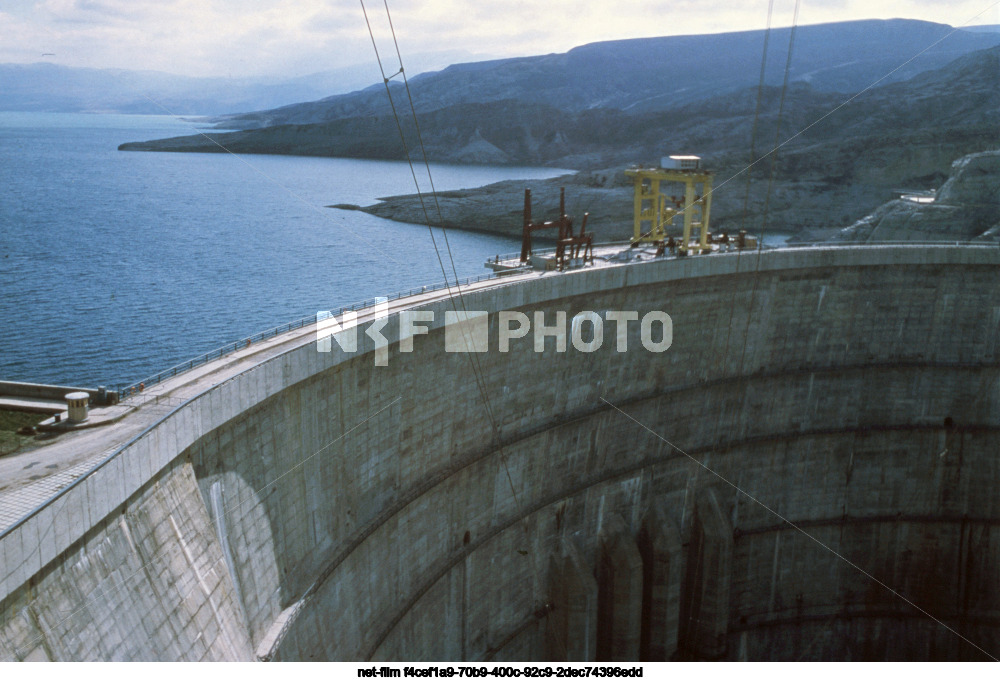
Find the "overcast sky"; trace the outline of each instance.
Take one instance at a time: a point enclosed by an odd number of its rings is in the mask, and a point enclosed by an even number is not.
[[[371,70],[375,61],[359,0],[43,0],[0,0],[0,62],[29,63],[43,61],[72,66],[150,69],[190,75],[251,76],[295,76],[360,64]],[[403,58],[448,50],[449,61],[474,61],[474,56],[491,57],[516,56],[562,52],[574,46],[596,41],[639,37],[708,33],[765,28],[768,0],[546,0],[388,0]],[[1000,3],[996,0],[802,0],[799,24],[870,18],[911,18],[955,25],[1000,23]],[[382,52],[392,51],[382,0],[364,0]],[[774,0],[774,26],[791,25],[794,0]]]

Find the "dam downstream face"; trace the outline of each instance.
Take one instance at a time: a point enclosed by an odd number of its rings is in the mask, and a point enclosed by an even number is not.
[[[199,431],[179,412],[150,431],[169,464],[150,472],[144,484],[4,599],[0,646],[20,657],[323,660],[559,660],[713,659],[724,660],[979,660],[1000,654],[1000,504],[994,491],[1000,478],[1000,345],[1000,256],[986,249],[858,248],[772,253],[738,264],[728,255],[518,279],[463,296],[465,309],[487,311],[491,342],[497,339],[500,310],[572,316],[584,311],[661,310],[672,319],[673,343],[661,354],[644,350],[638,323],[629,324],[629,352],[618,352],[609,335],[600,349],[535,352],[531,336],[511,342],[509,352],[447,353],[440,324],[415,340],[413,354],[390,347],[388,366],[375,366],[374,351],[317,353],[314,344],[283,354],[207,392]],[[132,587],[95,600],[80,584],[108,581],[135,553],[151,565]],[[142,641],[114,611],[157,623]],[[88,606],[63,622],[50,613],[82,599]],[[450,303],[424,305],[441,321]]]

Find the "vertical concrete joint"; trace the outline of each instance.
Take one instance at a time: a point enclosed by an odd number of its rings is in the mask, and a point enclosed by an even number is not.
[[[638,548],[623,520],[616,514],[604,520],[599,539],[597,574],[598,592],[598,618],[597,661],[634,661],[639,659],[642,616],[643,564]]]
[[[638,537],[638,545],[643,564],[642,634],[640,644],[640,661],[669,661],[675,656],[678,646],[680,618],[681,589],[683,578],[683,546],[679,530],[675,522],[669,517],[662,502],[654,502],[643,520]]]
[[[550,600],[554,609],[547,618],[546,633],[547,658],[554,661],[572,661],[585,662],[594,661],[596,657],[596,638],[598,591],[597,583],[574,544],[568,540],[564,540],[561,555],[553,557],[550,564],[549,586]]]
[[[688,556],[682,611],[682,643],[686,657],[703,660],[716,660],[726,657],[729,617],[733,543],[733,533],[728,514],[724,510],[714,489],[706,488],[700,492],[695,503],[695,514]]]

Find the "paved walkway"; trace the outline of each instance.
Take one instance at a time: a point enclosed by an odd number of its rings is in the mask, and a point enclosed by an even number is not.
[[[48,414],[56,414],[67,410],[66,402],[62,401],[38,398],[14,397],[15,396],[2,395],[0,398],[0,409]]]
[[[143,393],[126,399],[121,404],[135,409],[115,424],[57,435],[50,442],[0,458],[0,533],[37,508],[59,491],[84,475],[100,462],[184,403],[214,386],[267,360],[303,345],[315,342],[315,325],[308,325],[255,344],[194,368],[156,385]],[[389,301],[389,313],[448,298],[449,290],[443,289]],[[524,274],[486,280],[461,287],[462,292],[507,285],[513,281],[542,275],[536,271]],[[368,321],[374,316],[370,309],[359,311],[358,324]]]

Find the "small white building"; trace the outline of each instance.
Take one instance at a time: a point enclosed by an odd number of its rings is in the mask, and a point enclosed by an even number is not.
[[[73,423],[85,422],[88,418],[89,393],[81,391],[79,392],[73,392],[66,394],[64,398],[67,404],[69,421]]]
[[[663,169],[684,170],[698,170],[700,166],[701,157],[692,155],[673,155],[661,157],[661,166]]]

